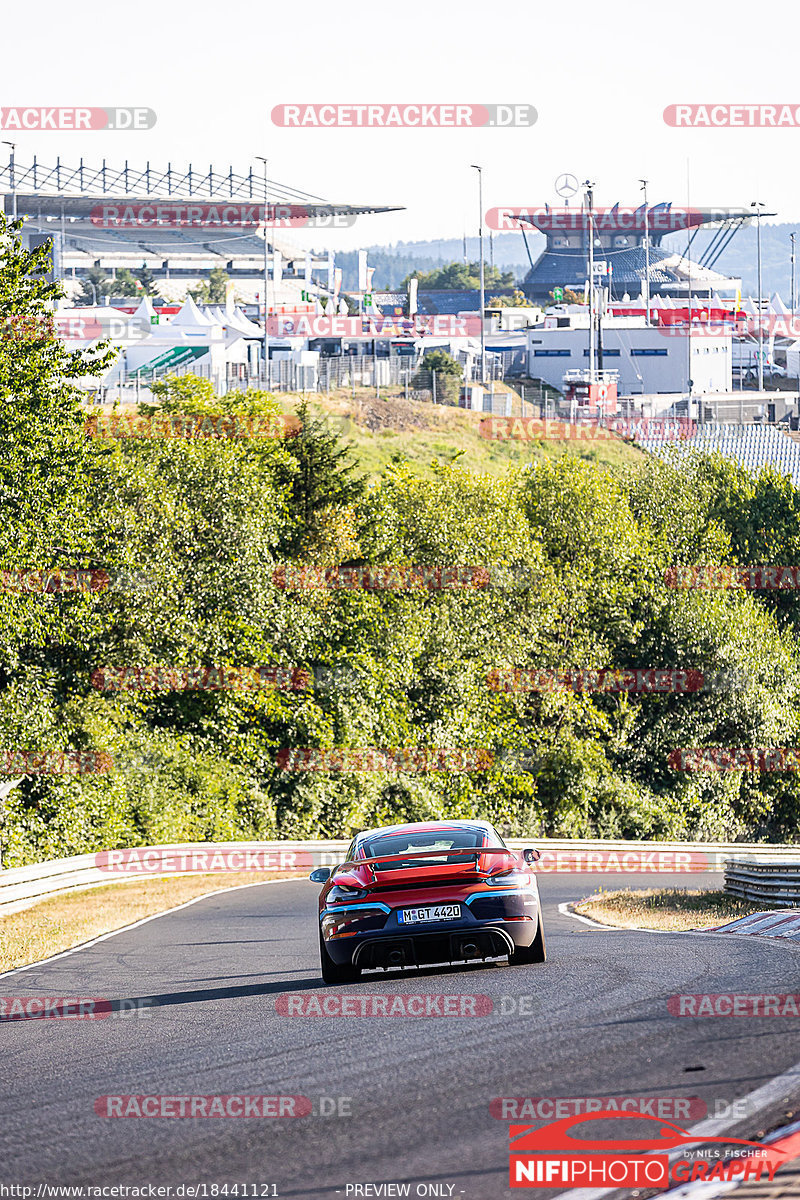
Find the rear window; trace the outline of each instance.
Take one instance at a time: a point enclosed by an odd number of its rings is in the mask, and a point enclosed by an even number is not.
[[[379,871],[406,868],[411,865],[432,866],[450,861],[447,851],[478,848],[486,844],[484,831],[477,829],[457,829],[450,831],[438,831],[384,835],[363,840],[359,846],[365,857],[372,858],[385,854],[404,854],[404,859],[377,865]],[[415,860],[413,852],[442,850],[441,858],[437,855]],[[457,858],[451,861],[466,863],[469,859]]]

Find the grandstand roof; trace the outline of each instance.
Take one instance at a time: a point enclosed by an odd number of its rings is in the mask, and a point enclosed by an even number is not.
[[[582,293],[587,277],[587,255],[581,251],[561,251],[547,248],[526,275],[522,288],[527,297],[544,299],[557,287],[568,288]],[[651,246],[649,253],[649,276],[651,289],[673,289],[691,283],[696,287],[725,287],[729,282],[727,277],[709,268],[701,266],[674,252],[668,252],[657,246]],[[611,266],[611,274],[607,278],[611,288],[612,296],[619,297],[625,292],[638,294],[646,275],[646,253],[642,246],[623,249],[605,249],[596,251],[596,259],[605,261]]]
[[[267,179],[250,169],[246,175],[234,172],[231,166],[226,174],[210,166],[207,172],[198,171],[190,165],[185,169],[174,168],[169,163],[166,169],[152,168],[148,162],[146,168],[108,166],[105,159],[100,167],[81,163],[76,167],[56,161],[55,167],[39,163],[35,159],[27,166],[17,161],[0,166],[0,192],[6,193],[5,210],[10,213],[12,192],[16,199],[17,212],[24,215],[90,218],[99,205],[107,207],[180,201],[210,207],[236,204],[258,206],[288,206],[307,217],[349,216],[398,210],[402,206],[358,205],[333,202],[274,180]]]
[[[749,209],[725,209],[673,208],[671,203],[665,202],[647,207],[647,229],[652,239],[656,240],[668,233],[689,229],[712,223],[750,220],[753,216]],[[550,235],[577,233],[588,227],[588,210],[581,206],[545,207],[530,210],[518,209],[503,210],[510,217]],[[617,202],[610,208],[594,208],[592,214],[596,233],[644,233],[646,228],[644,204],[634,209],[621,207]],[[761,216],[775,216],[773,212]]]

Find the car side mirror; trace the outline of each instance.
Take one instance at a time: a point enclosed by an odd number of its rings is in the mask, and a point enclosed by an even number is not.
[[[323,883],[327,882],[331,875],[331,870],[327,867],[319,867],[310,873],[309,877],[310,881],[317,883]]]
[[[527,848],[523,850],[523,857],[525,862],[529,864],[539,861],[541,857],[541,853],[538,849],[532,848]]]

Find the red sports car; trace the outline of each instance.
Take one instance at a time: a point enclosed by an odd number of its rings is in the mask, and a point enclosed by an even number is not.
[[[358,833],[348,850],[345,862],[334,868],[318,868],[309,875],[312,881],[324,884],[319,900],[321,974],[326,983],[341,983],[357,979],[363,969],[389,969],[480,960],[508,956],[511,964],[545,962],[546,950],[537,881],[529,866],[539,858],[539,851],[527,848],[520,854],[508,849],[491,824],[476,820],[453,820],[389,826]]]

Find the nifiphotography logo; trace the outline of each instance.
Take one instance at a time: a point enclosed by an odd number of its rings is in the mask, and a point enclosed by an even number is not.
[[[510,1125],[510,1166],[509,1183],[511,1188],[618,1187],[661,1188],[673,1183],[758,1180],[766,1170],[770,1183],[786,1156],[785,1152],[763,1144],[730,1137],[697,1136],[676,1124],[652,1117],[611,1110],[572,1116],[540,1128],[515,1124]],[[572,1135],[573,1127],[615,1120],[643,1122],[642,1128],[649,1136],[621,1139]],[[670,1156],[667,1152],[678,1147],[705,1146],[720,1142],[726,1149],[713,1152],[718,1156],[698,1158],[696,1149],[687,1149],[684,1154]]]

